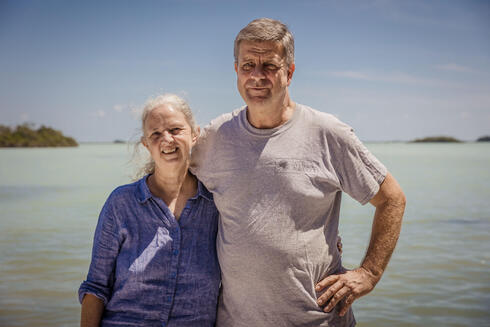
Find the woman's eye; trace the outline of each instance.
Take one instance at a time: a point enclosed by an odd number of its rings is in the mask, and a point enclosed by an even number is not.
[[[174,129],[170,129],[170,132],[175,135],[176,134],[177,134],[182,130],[179,128],[172,128]]]

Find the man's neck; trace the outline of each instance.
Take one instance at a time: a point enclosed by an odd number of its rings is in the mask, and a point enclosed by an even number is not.
[[[267,105],[263,106],[259,105],[247,105],[247,119],[252,126],[259,129],[269,129],[277,127],[282,125],[289,121],[293,115],[295,108],[295,103],[287,96],[284,102],[279,105]]]

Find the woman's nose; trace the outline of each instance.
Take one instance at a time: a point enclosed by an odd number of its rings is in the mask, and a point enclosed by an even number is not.
[[[161,139],[161,142],[167,143],[171,143],[173,140],[173,135],[168,131],[164,131]]]

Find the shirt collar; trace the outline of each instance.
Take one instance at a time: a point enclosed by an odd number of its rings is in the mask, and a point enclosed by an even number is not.
[[[150,191],[146,182],[147,179],[149,175],[146,175],[137,182],[138,184],[137,191],[136,189],[136,194],[137,198],[140,203],[144,203],[149,200],[148,199],[152,197],[152,195]]]
[[[196,195],[194,198],[201,196],[210,201],[213,201],[213,197],[212,193],[208,190],[200,180],[198,180],[198,190]]]
[[[146,181],[149,175],[146,175],[137,182],[138,186],[136,192],[136,193],[137,198],[141,204],[145,203],[150,198],[153,196],[149,189],[147,184]],[[211,192],[207,190],[207,188],[198,179],[198,185],[197,194],[193,197],[190,199],[196,199],[200,196],[210,201],[214,200],[213,199],[213,196]]]

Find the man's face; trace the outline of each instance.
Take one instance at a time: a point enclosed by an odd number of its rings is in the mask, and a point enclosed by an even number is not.
[[[287,88],[291,81],[292,75],[294,71],[294,63],[289,67],[287,66],[283,46],[278,42],[265,42],[243,41],[239,43],[238,61],[235,65],[235,69],[237,73],[237,84],[239,92],[247,105],[272,105],[282,103],[287,93]]]

